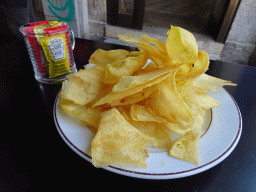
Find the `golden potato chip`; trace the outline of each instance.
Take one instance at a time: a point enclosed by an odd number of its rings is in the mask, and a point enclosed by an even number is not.
[[[90,125],[84,121],[82,121],[82,125],[87,127],[88,128],[95,134],[97,133],[98,127],[93,127],[95,126]]]
[[[131,109],[130,112],[131,118],[135,121],[149,121],[161,123],[167,123],[168,121],[163,118],[153,115],[147,111],[145,107],[141,105],[136,104],[132,104],[134,105],[131,105]]]
[[[82,79],[84,82],[93,83],[100,81],[104,80],[103,79],[103,75],[105,71],[105,67],[103,66],[97,65],[95,65],[89,68],[82,69],[80,70],[76,73],[70,74],[73,75]],[[86,68],[86,65],[85,66]]]
[[[149,121],[156,122],[161,124],[168,129],[174,132],[179,134],[184,135],[188,132],[192,130],[192,126],[191,128],[184,128],[180,126],[177,123],[176,124],[174,119],[170,122],[164,118],[161,117],[154,113],[154,112],[150,106],[149,104],[151,103],[147,102],[146,102],[144,106],[136,104],[132,105],[130,111],[130,113],[132,120],[137,121]]]
[[[179,134],[184,134],[189,132],[194,131],[200,132],[202,124],[203,124],[204,120],[203,116],[205,111],[201,106],[198,99],[197,94],[194,89],[193,82],[194,81],[188,81],[187,83],[177,88],[178,92],[183,100],[189,108],[191,112],[193,118],[193,122],[191,126],[188,126],[185,130],[181,128],[173,131],[176,132],[178,131]]]
[[[91,107],[101,99],[107,95],[112,92],[113,86],[113,85],[106,84],[102,83],[99,91],[94,100],[87,104],[88,107]]]
[[[121,40],[130,43],[135,44],[139,46],[139,50],[144,50],[148,52],[149,54],[149,59],[150,59],[155,62],[158,67],[161,68],[165,66],[172,66],[173,64],[168,55],[167,51],[163,42],[157,40],[144,35],[136,35],[132,33],[129,33],[125,35],[118,35],[120,41]]]
[[[179,78],[183,79],[192,78],[196,77],[204,73],[208,70],[209,64],[209,56],[206,52],[202,51],[199,51],[198,54],[198,59],[192,64],[184,64],[181,66],[179,67],[183,67],[183,68],[182,72],[179,72],[176,77],[177,79]],[[187,67],[185,70],[185,66]]]
[[[192,64],[197,61],[198,55],[198,46],[195,38],[192,33],[184,29],[179,27],[171,26],[171,29],[167,32],[168,36],[166,42],[166,46],[169,57],[179,63]]]
[[[163,125],[170,130],[175,133],[177,133],[181,135],[185,135],[188,131],[191,131],[187,128],[185,128],[181,126],[178,125],[180,124],[169,122],[168,122],[164,124]]]
[[[172,143],[171,135],[167,129],[166,128],[166,127],[158,123],[154,122],[133,121],[132,121],[131,124],[145,135],[149,136],[152,140],[153,145],[151,146],[154,147],[164,149],[170,149],[170,147]]]
[[[191,132],[192,133],[197,132],[195,133],[200,133],[201,128],[204,121],[203,115],[204,116],[205,109],[201,108],[197,99],[197,95],[191,95],[190,99],[188,94],[186,98],[183,95],[183,98],[185,102],[188,106],[191,111],[193,119],[190,126],[184,127],[180,125],[174,120],[170,122],[171,121],[166,121],[166,119],[162,118],[157,116],[150,107],[147,107],[147,111],[150,112],[150,115],[153,114],[154,120],[151,116],[149,119],[151,118],[152,121],[155,121],[161,123],[167,128],[172,131],[179,134],[184,135],[187,133]],[[146,121],[147,114],[143,116],[142,115],[138,116],[137,114],[136,118],[139,119],[140,117],[141,121],[144,117]],[[147,101],[146,106],[150,104]],[[131,107],[131,116],[133,112]]]
[[[62,107],[64,111],[73,111],[80,107],[81,106],[77,104],[70,100],[64,99],[62,96],[59,103],[61,107]]]
[[[139,51],[114,50],[110,51],[98,50],[93,53],[89,61],[94,66],[69,75],[62,88],[60,104],[64,111],[75,117],[79,118],[96,135],[91,142],[92,162],[94,166],[99,167],[111,165],[116,165],[138,167],[148,167],[145,160],[148,156],[147,147],[155,147],[169,150],[169,155],[199,165],[200,154],[197,146],[200,137],[203,133],[202,126],[204,122],[205,109],[221,106],[219,102],[204,93],[216,90],[225,85],[235,86],[236,84],[204,74],[209,66],[209,55],[203,51],[198,51],[198,46],[192,33],[184,29],[172,26],[168,33],[166,44],[162,42],[145,35],[137,35],[131,34],[119,35],[120,40],[138,45]],[[145,65],[149,58],[153,61]]]
[[[148,153],[147,149],[148,145],[151,141],[151,139],[143,134],[129,123],[127,121],[120,113],[117,109],[114,108],[110,110],[103,113],[100,122],[96,136],[93,139],[91,143],[92,162],[95,167],[101,167],[111,165],[120,165],[125,167],[129,166],[138,167],[147,167],[146,158],[148,157]]]
[[[69,75],[71,76],[68,76],[68,80],[65,80],[62,85],[62,89],[60,94],[62,98],[67,98],[65,99],[73,101],[76,103],[82,105],[87,103],[88,98],[86,98],[87,94],[85,90],[84,89],[84,81],[80,78],[77,77],[73,75]],[[90,98],[89,99],[90,101]]]
[[[179,67],[179,71],[180,69],[179,74],[184,75],[189,73],[191,69],[192,65],[193,64],[188,64],[184,63],[186,64],[181,64]]]
[[[89,62],[91,64],[97,64],[102,65],[104,66],[117,60],[123,59],[127,57],[128,54],[129,56],[129,51],[128,51],[121,49],[106,51],[105,51],[101,49],[97,49],[91,56]]]
[[[193,124],[191,126],[185,127],[185,128],[176,123],[166,122],[168,123],[163,123],[164,126],[173,132],[181,135],[184,135],[188,133],[200,133],[201,127],[204,121],[204,119],[202,115],[198,114],[197,116],[193,117]]]
[[[163,52],[166,52],[167,51],[165,43],[156,39],[150,37],[146,35],[139,35],[139,38],[143,40],[144,42],[154,46],[155,47],[157,47],[157,49]]]
[[[221,103],[220,103],[214,99],[210,96],[203,93],[197,93],[197,95],[199,102],[200,106],[206,109],[208,109],[221,106]]]
[[[200,115],[200,113],[198,114],[194,117],[194,121],[193,125],[189,127],[186,131],[186,134],[203,134],[202,130],[202,126],[204,122],[204,112],[206,110],[203,110],[203,111]]]
[[[155,89],[155,87],[153,86],[149,87],[147,87],[143,89],[143,90],[128,96],[121,99],[115,100],[111,102],[111,105],[114,106],[120,105],[120,106],[133,104],[136,103],[137,103],[149,97],[149,96]]]
[[[198,90],[202,89],[205,90],[209,90],[213,92],[218,90],[217,89],[226,85],[232,86],[236,86],[238,84],[235,84],[230,81],[225,80],[214,77],[211,76],[206,74],[203,74],[201,75],[193,81],[193,85],[197,88],[198,88]]]
[[[187,81],[185,80],[179,80],[177,81],[176,79],[176,87],[178,88],[179,87],[187,84]]]
[[[193,90],[197,93],[205,93],[213,91],[210,89],[201,88],[196,86],[195,87],[193,83],[192,87],[193,85]]]
[[[157,90],[152,93],[149,100],[148,99],[148,103],[155,112],[155,113],[173,123],[174,122],[178,123],[181,126],[185,128],[185,127],[189,127],[192,123],[193,120],[192,115],[190,110],[179,94],[176,87],[175,76],[177,72],[177,70],[175,70],[163,81],[157,84]]]
[[[193,117],[197,116],[197,114],[201,114],[202,110],[203,110],[199,103],[199,101],[196,93],[194,89],[193,83],[192,81],[188,81],[185,85],[178,87],[177,90],[179,94],[183,100],[189,108]]]
[[[131,118],[128,111],[121,108],[122,114],[127,121],[136,128],[144,134],[150,137],[152,141],[152,146],[150,147],[154,147],[164,149],[169,149],[172,143],[172,140],[171,135],[165,126],[162,125],[156,122],[151,121],[136,121]]]
[[[150,87],[160,82],[169,76],[170,72],[174,70],[170,68],[163,68],[165,69],[161,69],[139,76],[126,76],[120,79],[119,83],[115,84],[111,93],[110,93],[101,99],[96,103],[95,103],[93,107],[104,104],[108,103],[111,104],[111,102],[122,99],[123,98],[141,91],[145,88]],[[125,80],[129,80],[126,83]],[[114,93],[113,89],[114,90],[116,91]]]
[[[143,51],[134,51],[129,54],[126,58],[115,61],[106,65],[105,78],[104,76],[103,82],[107,84],[113,84],[117,83],[122,76],[127,76],[131,75],[136,71],[139,69],[141,69],[146,63],[148,59],[147,54],[147,52]]]
[[[84,105],[90,102],[95,99],[100,89],[102,82],[102,81],[104,74],[104,70],[98,66],[95,66],[89,69],[80,70],[79,72],[69,75],[67,80],[64,81],[62,87],[61,94],[60,92],[61,97],[72,101],[77,104],[82,105]]]
[[[194,164],[198,165],[200,160],[200,152],[198,148],[198,142],[200,138],[200,135],[198,134],[189,134],[179,139],[174,143],[169,152],[169,155],[176,158],[190,162]]]
[[[96,129],[98,126],[100,121],[101,113],[99,109],[100,108],[90,108],[83,105],[78,105],[69,100],[63,99],[61,99],[59,103],[60,103],[60,105],[65,112],[83,121],[88,125],[94,126]]]
[[[146,84],[160,76],[170,72],[174,70],[175,69],[169,68],[164,68],[156,70],[140,75],[134,76],[126,76],[122,77],[118,83],[114,86],[112,91],[115,93],[120,92],[121,92],[134,88],[139,85]]]

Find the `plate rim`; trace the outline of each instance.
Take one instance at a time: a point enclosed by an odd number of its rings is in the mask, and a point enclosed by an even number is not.
[[[236,107],[238,113],[239,121],[239,127],[235,138],[232,143],[228,148],[226,151],[225,151],[219,156],[213,160],[201,166],[199,166],[195,168],[183,171],[178,172],[166,173],[149,173],[130,170],[125,169],[114,166],[101,167],[104,169],[115,173],[116,173],[127,176],[144,179],[171,179],[180,178],[197,174],[201,172],[203,172],[215,166],[224,160],[234,149],[238,143],[239,140],[241,136],[242,128],[242,118],[240,110],[235,100],[231,94],[223,87],[220,89],[223,89],[229,96],[232,100]],[[55,124],[58,131],[62,138],[69,147],[80,156],[90,162],[92,162],[92,157],[84,152],[82,151],[71,142],[63,132],[59,124],[56,111],[57,109],[57,104],[60,94],[60,90],[56,97],[54,104],[53,113]]]

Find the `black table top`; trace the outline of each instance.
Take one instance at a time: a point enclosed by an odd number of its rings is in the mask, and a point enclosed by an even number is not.
[[[61,84],[50,85],[39,83],[34,79],[32,66],[25,46],[23,41],[18,40],[8,43],[0,44],[0,112],[2,123],[0,130],[0,191],[17,192],[40,189],[64,191],[92,190],[91,186],[95,190],[108,189],[116,191],[125,189],[129,190],[158,191],[190,191],[194,192],[205,191],[244,191],[256,191],[256,122],[255,118],[256,112],[256,68],[254,67],[218,61],[211,61],[208,74],[237,83],[237,87],[226,87],[227,91],[234,97],[240,109],[243,121],[243,125],[241,138],[236,148],[224,161],[212,168],[196,175],[178,179],[162,180],[146,180],[122,176],[93,166],[70,149],[60,137],[55,126],[52,114],[52,109],[55,98],[61,87]],[[77,39],[74,53],[77,69],[83,68],[92,53],[99,48],[106,50],[121,48],[134,51],[134,48],[82,39]]]

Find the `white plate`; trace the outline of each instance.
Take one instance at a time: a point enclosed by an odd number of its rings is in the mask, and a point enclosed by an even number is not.
[[[218,101],[222,103],[222,106],[212,109],[212,113],[208,111],[206,117],[206,123],[203,125],[204,129],[208,129],[206,133],[200,138],[199,145],[202,149],[200,164],[197,166],[191,163],[180,160],[169,156],[166,151],[151,150],[149,156],[146,160],[148,166],[147,168],[135,169],[124,168],[113,166],[104,167],[106,170],[123,175],[140,178],[149,179],[169,179],[185,177],[202,172],[216,165],[225,159],[235,148],[240,138],[242,130],[242,118],[238,106],[233,98],[225,89],[221,88],[216,92],[208,94]],[[90,144],[94,134],[87,128],[82,125],[81,121],[76,118],[69,115],[63,111],[59,104],[59,94],[56,99],[53,112],[56,126],[59,133],[68,146],[80,156],[90,162],[91,162]]]

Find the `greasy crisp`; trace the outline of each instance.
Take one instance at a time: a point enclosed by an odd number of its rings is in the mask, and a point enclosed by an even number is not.
[[[209,66],[209,57],[207,53],[199,50],[193,34],[182,28],[172,26],[168,33],[168,37],[165,43],[144,35],[136,35],[132,34],[120,35],[118,39],[138,45],[139,51],[114,50],[106,51],[100,49],[91,54],[90,63],[95,65],[91,68],[87,67],[77,73],[68,76],[62,87],[60,104],[65,112],[81,120],[82,124],[86,124],[95,135],[91,143],[92,162],[95,167],[101,167],[111,165],[117,165],[125,167],[147,167],[146,159],[149,155],[148,147],[165,149],[172,158],[177,158],[198,165],[200,164],[200,152],[198,142],[203,133],[202,128],[205,111],[211,108],[222,106],[219,102],[210,97],[207,92],[215,91],[225,85],[237,85],[228,81],[209,76],[205,74]],[[148,59],[152,60],[146,64]]]

